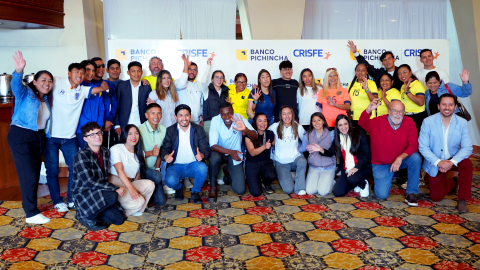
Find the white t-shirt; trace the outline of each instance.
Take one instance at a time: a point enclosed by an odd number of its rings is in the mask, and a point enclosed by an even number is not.
[[[435,71],[439,74],[441,81],[442,79],[444,83],[446,83],[450,82],[448,72],[440,68],[436,68],[438,67],[435,68],[430,70],[421,69],[415,72],[414,74],[418,79],[420,82],[426,86],[425,78],[428,73],[434,71]]]
[[[175,85],[176,89],[179,99],[179,103],[188,105],[191,109],[191,122],[198,124],[200,123],[200,118],[203,114],[203,93],[207,91],[207,85],[197,80],[193,82],[188,81],[188,73],[182,73],[179,79],[175,80]]]
[[[78,86],[74,89],[71,89],[71,85],[68,79],[69,78],[55,77],[53,92],[52,116],[50,117],[51,125],[51,137],[70,139],[75,137],[79,120],[85,99],[89,98],[91,93],[91,86]]]
[[[130,80],[130,82],[132,90],[132,105],[130,115],[129,117],[128,124],[133,124],[137,126],[137,127],[141,125],[142,124],[140,119],[138,103],[139,88],[141,84],[141,81],[135,88],[133,85]]]
[[[45,129],[46,125],[47,122],[50,117],[50,112],[48,108],[47,107],[45,102],[41,102],[37,118],[37,126],[38,130],[42,130]]]
[[[295,140],[293,131],[292,126],[288,127],[289,128],[284,127],[283,134],[283,138],[282,140],[278,138],[277,129],[279,122],[278,122],[271,125],[268,129],[275,133],[275,148],[273,152],[273,159],[281,164],[285,164],[292,163],[297,157],[301,155],[298,149],[299,145],[299,141],[303,136],[305,132],[304,128],[300,125],[298,125],[298,136]]]
[[[312,87],[306,87],[306,92],[302,97],[300,90],[300,88],[297,89],[297,95],[296,97],[298,105],[299,117],[299,123],[302,125],[309,125],[311,116],[313,113],[317,112],[317,108],[316,104],[318,92],[321,90],[317,88],[318,89],[317,93],[313,93]]]
[[[177,164],[188,164],[192,162],[196,161],[195,155],[193,153],[190,141],[190,138],[191,124],[189,124],[188,130],[185,132],[181,129],[179,125],[177,125],[178,134],[179,138],[179,143],[178,152],[174,163]]]
[[[114,164],[121,162],[123,166],[124,171],[128,178],[134,178],[139,171],[140,167],[139,163],[134,153],[129,152],[126,148],[124,144],[117,144],[110,148],[110,161],[111,165],[110,169],[110,173],[113,175],[119,176],[115,169]]]

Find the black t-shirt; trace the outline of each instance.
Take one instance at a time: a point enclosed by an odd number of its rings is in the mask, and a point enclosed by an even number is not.
[[[287,81],[281,78],[272,80],[272,84],[273,88],[276,93],[276,98],[275,102],[276,102],[274,111],[275,119],[279,118],[279,111],[282,106],[287,105],[293,108],[295,114],[295,118],[298,122],[298,105],[296,97],[298,88],[298,81],[293,79]]]
[[[439,98],[438,93],[432,94],[431,92],[430,94],[430,100],[428,106],[429,106],[430,114],[431,115],[433,115],[439,112],[438,107],[439,102]]]
[[[247,148],[246,155],[246,160],[249,162],[257,162],[261,161],[270,160],[270,149],[266,149],[261,153],[255,156],[251,156]],[[262,141],[262,146],[264,145],[266,141],[270,140],[270,142],[274,142],[275,136],[273,132],[267,129],[263,135],[258,135],[258,139],[261,143]]]

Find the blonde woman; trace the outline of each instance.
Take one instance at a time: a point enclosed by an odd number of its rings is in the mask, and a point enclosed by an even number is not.
[[[334,127],[336,117],[340,114],[347,115],[347,110],[349,110],[351,104],[349,95],[347,89],[343,88],[336,68],[329,68],[326,72],[324,80],[324,86],[319,95],[318,96],[316,104],[321,110],[326,119],[326,121],[329,127]]]

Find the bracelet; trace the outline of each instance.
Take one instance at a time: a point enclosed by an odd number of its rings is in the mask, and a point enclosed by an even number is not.
[[[407,96],[410,92],[411,91],[406,91],[405,93]]]
[[[255,104],[259,103],[257,101],[253,100],[253,103]]]
[[[371,92],[367,87],[366,92],[367,93]]]

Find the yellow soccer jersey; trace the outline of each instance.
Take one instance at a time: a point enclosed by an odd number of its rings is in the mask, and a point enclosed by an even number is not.
[[[392,88],[386,91],[386,99],[390,102],[393,100],[397,100],[402,101],[401,98],[400,92],[396,88]],[[377,107],[377,116],[381,116],[387,114],[388,114],[388,109],[386,105],[383,100],[382,91],[379,91],[379,97],[381,105]]]
[[[404,85],[402,85],[400,93],[401,93],[401,99],[405,106],[405,112],[408,113],[417,113],[425,111],[425,103],[424,105],[420,106],[416,104],[405,94]],[[415,79],[410,85],[409,89],[410,93],[416,96],[425,96],[426,89],[424,85],[419,81]]]
[[[228,86],[229,88],[228,96],[231,100],[233,109],[234,109],[234,113],[240,114],[243,117],[248,120],[247,110],[248,104],[248,97],[251,91],[250,90],[246,88],[241,92],[237,93],[236,90],[236,84],[232,84]]]
[[[368,106],[371,102],[365,89],[363,89],[362,84],[356,81],[350,90],[351,82],[346,89],[350,89],[349,93],[351,104],[350,108],[353,113],[353,120],[358,121],[362,113]],[[368,88],[372,93],[377,96],[378,92],[375,82],[369,79],[367,83]],[[372,112],[372,118],[375,117],[374,112]]]

